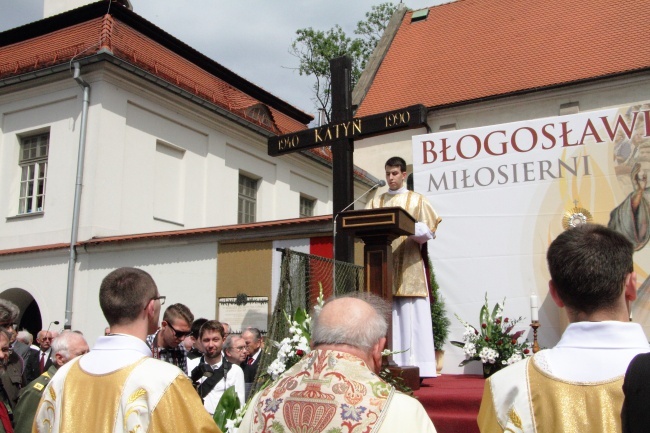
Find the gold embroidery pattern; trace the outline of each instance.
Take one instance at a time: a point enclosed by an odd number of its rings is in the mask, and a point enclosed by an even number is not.
[[[140,397],[146,394],[146,390],[145,390],[141,388],[137,390],[129,397],[128,401],[127,399],[127,404],[131,404],[132,403]]]
[[[43,404],[45,411],[44,418],[42,421],[42,425],[45,427],[46,431],[51,432],[53,429],[53,420],[55,416],[55,408],[53,402],[46,398],[45,397]],[[55,395],[52,391],[51,395]],[[52,390],[50,387],[50,392]]]
[[[508,414],[508,417],[511,424],[512,424],[520,430],[517,431],[522,431],[523,429],[523,424],[520,417],[519,416],[516,412],[514,408],[511,408]],[[516,433],[516,431],[509,427],[505,427],[507,428],[503,431],[505,432],[503,433],[508,432]]]
[[[129,396],[125,410],[124,421],[124,428],[131,433],[135,433],[141,429],[141,424],[135,424],[132,429],[128,429],[128,418],[133,414],[139,415],[142,409],[145,413],[147,411],[146,398],[147,392],[144,388],[139,388]]]

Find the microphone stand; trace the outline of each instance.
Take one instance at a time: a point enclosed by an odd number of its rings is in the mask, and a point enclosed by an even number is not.
[[[336,213],[333,219],[333,252],[334,262],[333,260],[332,289],[333,291],[332,295],[336,295],[336,248],[337,220],[339,215],[347,210],[355,204],[359,200],[377,188],[385,186],[386,182],[383,180],[381,180],[353,201],[340,211]]]
[[[46,331],[46,337],[48,332],[49,333],[51,325],[54,323],[56,325],[57,325],[61,322],[57,321],[54,321],[50,322]]]

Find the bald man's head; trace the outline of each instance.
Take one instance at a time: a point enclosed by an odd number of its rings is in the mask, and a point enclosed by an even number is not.
[[[388,327],[388,315],[390,311],[386,302],[377,296],[364,292],[356,292],[355,294],[347,295],[329,300],[323,307],[320,313],[315,316],[313,324],[312,339],[314,346],[343,344],[356,347],[365,351],[370,351],[377,342],[386,335]]]

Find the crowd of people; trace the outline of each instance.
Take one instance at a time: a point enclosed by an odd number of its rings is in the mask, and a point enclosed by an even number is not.
[[[15,304],[0,298],[0,432],[42,432],[87,431],[116,432],[145,431],[158,432],[219,432],[211,416],[225,390],[233,386],[240,403],[250,402],[238,432],[260,432],[284,427],[291,431],[327,431],[345,426],[369,431],[436,431],[422,404],[378,379],[391,309],[384,300],[364,292],[329,299],[312,321],[312,351],[273,384],[252,396],[246,395],[256,374],[264,344],[260,329],[247,328],[240,334],[231,334],[229,325],[216,320],[196,319],[184,304],[169,304],[159,321],[166,298],[160,294],[151,275],[137,268],[119,268],[105,276],[100,288],[99,304],[109,325],[104,336],[99,337],[91,351],[80,331],[44,329],[37,334],[35,347],[28,332],[15,330],[20,312]],[[650,420],[645,406],[650,374],[650,347],[641,327],[629,321],[630,304],[636,297],[636,276],[632,263],[633,246],[624,236],[601,225],[585,225],[562,232],[551,244],[546,255],[550,272],[549,293],[554,302],[566,311],[570,323],[557,345],[500,371],[487,380],[478,420],[481,432],[642,431]]]
[[[119,268],[105,277],[100,288],[100,306],[109,325],[91,351],[81,331],[45,329],[38,332],[35,346],[32,334],[25,330],[16,332],[20,310],[14,303],[0,298],[0,432],[109,431],[220,431],[211,417],[225,389],[233,385],[242,406],[256,373],[263,344],[262,332],[256,328],[246,328],[241,334],[230,334],[229,324],[203,318],[195,319],[188,306],[178,303],[167,306],[159,323],[159,317],[166,298],[160,295],[151,276],[142,270],[131,268]],[[76,410],[80,405],[102,412],[101,416],[89,416],[88,412]],[[167,418],[172,413],[174,422]]]
[[[179,302],[168,306],[159,320],[166,297],[160,294],[153,278],[143,270],[126,267],[112,271],[101,281],[99,303],[108,325],[91,350],[80,331],[43,329],[37,335],[35,347],[28,331],[15,332],[20,311],[15,304],[0,298],[0,432],[220,432],[212,416],[226,390],[232,387],[242,407],[248,401],[238,432],[299,431],[437,432],[421,402],[402,393],[379,377],[390,318],[398,329],[409,330],[399,337],[414,342],[412,334],[421,321],[416,314],[407,314],[379,297],[361,291],[332,298],[313,314],[311,352],[286,371],[274,383],[250,396],[265,345],[261,331],[247,326],[240,334],[232,333],[229,324],[204,318],[195,319],[190,309]],[[617,231],[596,224],[586,224],[564,231],[548,246],[549,296],[567,315],[569,323],[558,344],[505,368],[486,380],[478,421],[480,432],[642,432],[650,423],[650,412],[645,408],[650,391],[650,346],[641,326],[630,322],[630,304],[636,299],[637,283],[633,262],[634,244]],[[406,174],[403,162],[390,160],[386,165],[389,183],[401,195]],[[428,363],[425,352],[405,357],[404,362]],[[400,279],[400,290],[409,291],[407,279]],[[429,229],[424,236],[430,240],[434,231]],[[440,223],[434,213],[430,221]]]

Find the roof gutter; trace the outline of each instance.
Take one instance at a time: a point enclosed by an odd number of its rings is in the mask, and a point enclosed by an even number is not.
[[[83,173],[86,142],[86,136],[88,117],[90,89],[90,85],[81,77],[80,66],[79,62],[75,62],[73,79],[82,87],[83,91],[80,132],[77,163],[77,170],[75,186],[73,212],[69,253],[68,273],[64,329],[71,329],[72,307],[75,273],[77,258],[76,246],[78,235],[81,196],[83,181]]]

